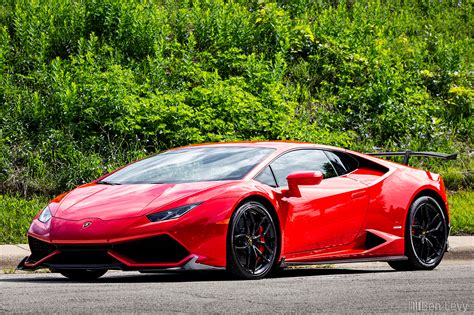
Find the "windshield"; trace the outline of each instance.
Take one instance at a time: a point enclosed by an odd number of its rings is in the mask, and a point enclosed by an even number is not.
[[[204,181],[233,180],[237,180],[241,179],[261,161],[274,150],[269,148],[241,147],[230,147],[200,147],[172,150],[139,161],[129,165],[98,182],[108,184],[144,184],[167,183],[182,183]]]

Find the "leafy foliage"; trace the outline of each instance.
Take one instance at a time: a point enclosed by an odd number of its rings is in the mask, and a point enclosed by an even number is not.
[[[471,157],[473,132],[472,113],[474,94],[472,86],[473,28],[472,1],[430,1],[281,0],[276,2],[260,0],[153,1],[87,0],[3,0],[0,8],[0,193],[28,196],[33,194],[54,195],[94,178],[122,164],[164,149],[198,142],[269,139],[311,141],[365,151],[373,148],[454,151],[461,152],[461,160],[447,167],[438,162],[421,160],[418,165],[444,173],[450,188],[472,188]]]

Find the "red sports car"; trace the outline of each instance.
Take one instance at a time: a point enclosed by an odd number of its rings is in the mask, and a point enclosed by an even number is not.
[[[210,144],[184,147],[167,151],[130,164],[54,199],[34,218],[28,233],[31,255],[20,262],[19,269],[48,268],[69,278],[85,280],[98,278],[110,269],[158,272],[165,270],[226,269],[240,278],[251,279],[262,278],[271,272],[291,265],[367,261],[386,261],[397,270],[433,269],[439,264],[446,250],[449,231],[449,213],[444,184],[439,175],[363,154],[333,147],[306,143],[278,142],[245,142]],[[401,155],[395,152],[378,155]],[[414,153],[404,153],[406,159]]]

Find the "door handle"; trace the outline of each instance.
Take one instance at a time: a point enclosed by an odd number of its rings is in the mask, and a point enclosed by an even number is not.
[[[351,198],[354,199],[360,198],[365,196],[366,195],[366,191],[364,190],[362,191],[355,192],[351,194]]]

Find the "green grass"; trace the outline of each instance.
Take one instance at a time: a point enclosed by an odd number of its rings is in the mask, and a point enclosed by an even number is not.
[[[44,197],[34,197],[28,200],[17,196],[0,195],[0,244],[12,244],[25,243],[27,242],[26,235],[27,231],[32,220],[35,216],[47,203],[48,199]]]
[[[474,191],[459,191],[455,193],[450,193],[448,196],[448,201],[450,206],[450,210],[451,224],[452,228],[451,235],[474,234]]]
[[[48,199],[44,197],[34,197],[28,200],[18,196],[0,195],[0,231],[1,233],[0,244],[15,244],[27,242],[26,233],[33,217],[47,204]],[[470,235],[474,234],[474,191],[461,191],[454,193],[450,193],[448,197],[450,206],[450,211],[452,230],[450,235]]]
[[[335,265],[333,264],[315,264],[311,265],[303,265],[289,266],[288,269],[331,269],[335,268]]]
[[[8,268],[3,268],[0,272],[0,273],[9,274],[23,274],[40,273],[48,273],[52,272],[48,269],[42,269],[31,271],[19,270],[13,267],[6,267]]]

